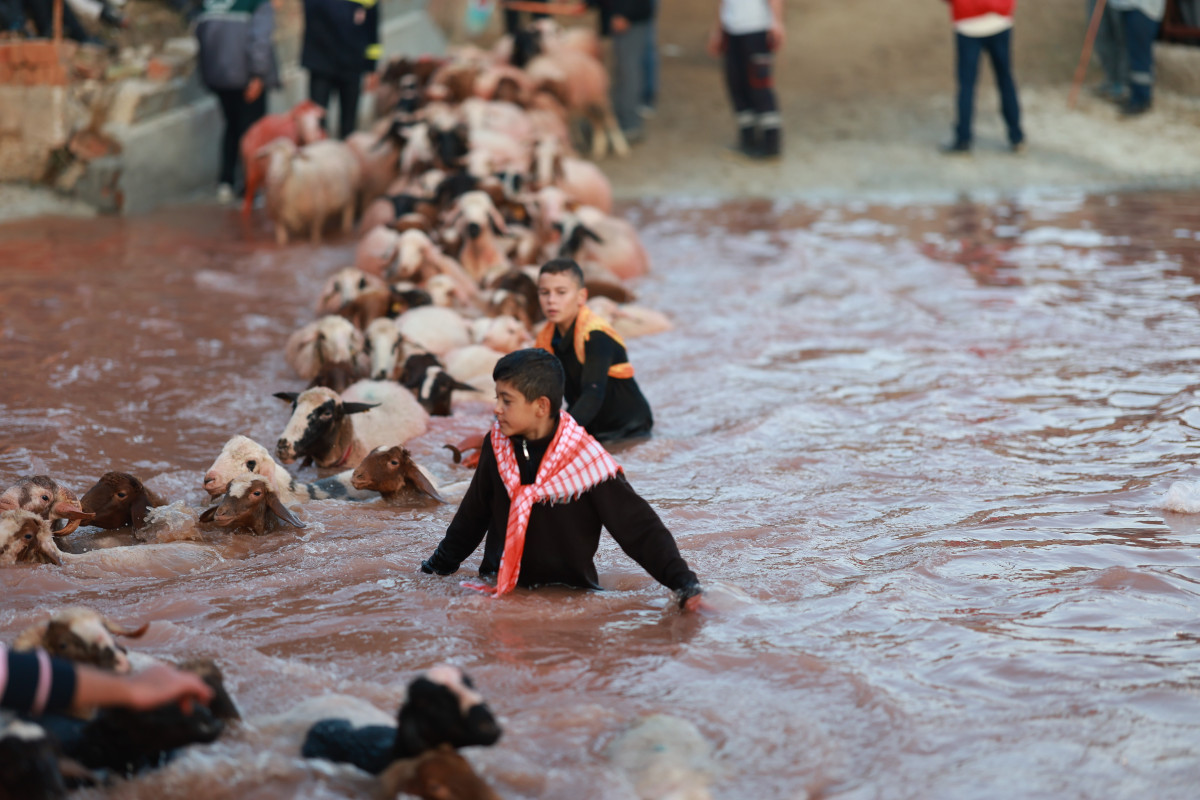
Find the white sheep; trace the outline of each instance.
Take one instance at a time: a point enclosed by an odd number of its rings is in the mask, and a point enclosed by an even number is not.
[[[640,277],[649,271],[649,258],[634,227],[627,221],[607,214],[589,206],[582,206],[563,215],[560,221],[562,231],[559,256],[575,258],[587,275],[587,264],[593,263],[622,280]]]
[[[404,339],[395,319],[383,317],[372,321],[367,327],[364,333],[366,353],[369,359],[368,376],[374,380],[387,380],[396,378],[399,367],[404,362]]]
[[[506,224],[490,196],[485,191],[473,190],[460,196],[446,221],[446,226],[454,230],[462,244],[458,256],[459,262],[473,280],[478,282],[491,271],[505,269],[511,266],[497,238],[508,233]]]
[[[444,360],[444,368],[454,379],[474,387],[480,395],[470,399],[490,400],[495,394],[495,385],[492,375],[496,362],[504,355],[495,349],[482,344],[473,344],[454,350],[447,354]]]
[[[405,341],[413,346],[442,357],[451,350],[471,343],[470,327],[466,319],[455,310],[434,305],[417,307],[409,310],[396,319],[396,324]]]
[[[495,317],[487,317],[474,320],[470,324],[473,341],[491,348],[502,354],[506,354],[533,346],[534,339],[527,327],[514,317],[509,315],[500,315]]]
[[[285,359],[299,377],[305,380],[313,380],[324,368],[336,365],[346,365],[356,369],[365,344],[363,334],[348,320],[340,316],[330,314],[303,326],[290,335],[285,346]]]
[[[428,429],[429,416],[410,391],[396,383],[364,380],[350,386],[340,395],[327,388],[315,387],[301,393],[279,392],[274,395],[293,404],[293,411],[276,445],[275,455],[284,463],[291,463],[299,457],[309,457],[322,469],[353,470],[373,448],[383,445],[401,444],[424,433]]]
[[[386,291],[388,285],[376,275],[364,271],[355,267],[344,267],[329,277],[323,286],[317,306],[317,312],[321,314],[337,314],[366,291]]]
[[[346,499],[361,500],[377,498],[378,493],[354,489],[351,482],[354,469],[348,469],[335,475],[310,483],[300,482],[274,459],[264,446],[243,435],[236,435],[227,441],[220,453],[204,476],[203,487],[210,497],[215,498],[228,492],[230,483],[240,474],[250,472],[270,479],[281,502],[288,505],[323,499]]]
[[[276,239],[279,244],[286,244],[290,235],[308,231],[312,243],[319,243],[324,226],[329,219],[340,216],[343,232],[352,230],[361,179],[361,165],[353,152],[345,143],[333,140],[316,141],[299,148],[290,139],[283,138],[267,143],[256,156],[267,159],[266,196],[268,216],[274,221]]]

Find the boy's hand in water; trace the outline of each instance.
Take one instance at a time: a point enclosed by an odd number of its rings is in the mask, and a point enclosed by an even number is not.
[[[700,593],[687,598],[683,603],[682,607],[685,612],[696,613],[703,611],[710,612],[715,612],[716,608],[704,598],[704,594]]]

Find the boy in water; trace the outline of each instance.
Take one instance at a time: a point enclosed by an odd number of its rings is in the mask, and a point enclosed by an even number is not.
[[[582,270],[573,259],[562,258],[549,261],[540,268],[538,283],[539,301],[547,322],[537,336],[536,346],[558,357],[566,374],[565,395],[572,417],[600,442],[649,434],[653,423],[650,407],[633,377],[634,371],[629,361],[623,340],[606,321],[593,313],[586,305],[588,295]]]
[[[539,349],[525,349],[506,355],[497,362],[493,375],[496,385],[495,424],[484,440],[480,460],[471,484],[440,545],[420,567],[427,574],[452,575],[486,536],[480,576],[497,575],[494,595],[504,594],[517,585],[563,584],[580,588],[600,589],[593,559],[598,547],[601,525],[607,529],[623,550],[659,582],[676,593],[680,606],[692,611],[703,607],[699,582],[680,554],[673,537],[649,504],[634,491],[614,459],[562,408],[564,372],[557,358]]]

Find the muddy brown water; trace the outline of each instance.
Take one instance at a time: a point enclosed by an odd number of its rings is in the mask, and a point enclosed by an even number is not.
[[[659,510],[720,611],[690,618],[609,540],[597,559],[606,592],[520,591],[497,602],[418,571],[455,509],[319,502],[303,507],[306,530],[209,536],[204,561],[189,556],[144,564],[21,566],[0,571],[0,635],[7,640],[57,606],[88,604],[125,623],[153,622],[136,649],[164,657],[211,655],[221,664],[248,724],[168,768],[80,796],[126,798],[334,798],[371,796],[372,783],[352,770],[304,761],[274,720],[312,698],[340,694],[393,713],[411,676],[441,660],[463,665],[504,722],[498,746],[466,752],[504,798],[629,798],[632,789],[605,757],[606,746],[643,716],[662,711],[692,721],[712,744],[712,793],[719,798],[1192,797],[1200,774],[1200,516],[1163,511],[1161,499],[1172,483],[1200,481],[1194,457],[1200,419],[1200,194],[1060,195],[949,204],[647,203],[626,207],[653,257],[654,273],[636,286],[643,301],[672,315],[677,330],[629,344],[657,422],[652,439],[616,450],[633,484]],[[205,507],[200,476],[233,433],[274,443],[288,410],[271,392],[301,387],[282,359],[286,335],[311,318],[320,282],[349,259],[353,243],[275,248],[265,230],[242,228],[234,213],[200,206],[129,220],[34,220],[0,227],[0,479],[47,472],[81,493],[105,470],[133,471],[170,499]],[[412,449],[445,485],[470,478],[440,446],[487,425],[490,408],[478,403],[437,421]],[[127,534],[81,530],[76,550],[126,544]]]

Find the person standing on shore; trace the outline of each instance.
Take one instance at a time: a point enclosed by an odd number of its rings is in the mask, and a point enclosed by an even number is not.
[[[272,0],[205,0],[196,24],[195,34],[199,43],[199,70],[202,81],[217,96],[225,124],[221,146],[218,200],[228,202],[233,199],[240,140],[249,127],[266,114],[267,91],[280,85],[272,40],[275,22]]]
[[[1020,123],[1020,109],[1015,81],[1012,74],[1011,45],[1015,0],[946,0],[950,7],[955,29],[958,92],[957,97],[957,122],[953,141],[941,149],[943,153],[953,155],[971,153],[975,87],[981,53],[986,51],[991,61],[1001,101],[1001,111],[1007,127],[1010,150],[1015,153],[1023,152],[1025,138]]]
[[[609,0],[611,38],[613,43],[611,92],[614,113],[627,141],[633,144],[645,138],[641,108],[645,87],[646,54],[654,33],[652,22],[655,9],[654,0]]]
[[[1165,13],[1165,0],[1109,0],[1113,10],[1119,12],[1124,35],[1129,69],[1129,95],[1121,109],[1121,115],[1128,117],[1141,115],[1151,109],[1154,75],[1153,44]]]
[[[1094,43],[1094,50],[1103,70],[1105,77],[1104,82],[1094,88],[1093,92],[1103,99],[1120,104],[1125,103],[1129,82],[1129,63],[1120,12],[1114,9],[1112,3],[1106,3],[1102,11]],[[1089,24],[1094,14],[1098,0],[1086,0],[1086,11]]]
[[[358,107],[363,87],[363,74],[368,73],[366,90],[372,92],[377,81],[375,65],[382,53],[379,34],[379,8],[377,0],[304,0],[305,24],[301,66],[309,71],[309,95],[311,100],[327,110],[333,93],[337,92],[339,107],[339,138],[344,139],[357,128]]]
[[[715,58],[723,55],[725,79],[738,127],[738,142],[734,152],[752,158],[777,158],[781,153],[781,120],[774,91],[773,74],[774,54],[782,48],[785,36],[783,17],[783,0],[720,0],[717,20],[710,32],[707,51]]]

